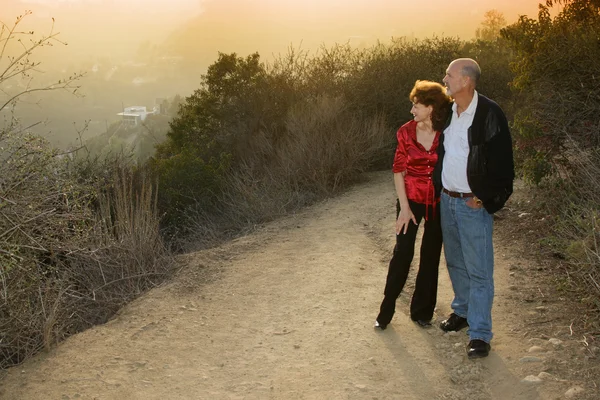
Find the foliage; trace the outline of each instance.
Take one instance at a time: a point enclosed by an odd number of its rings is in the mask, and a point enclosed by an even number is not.
[[[349,80],[345,95],[354,111],[365,116],[371,116],[379,113],[383,115],[390,126],[398,127],[410,118],[410,103],[408,96],[417,79],[426,80],[441,81],[450,60],[462,56],[463,42],[457,39],[435,37],[430,39],[420,40],[411,40],[404,38],[395,38],[390,45],[379,44],[363,54],[360,66],[355,73]]]
[[[546,205],[550,215],[555,215],[554,231],[550,241],[553,251],[563,256],[569,263],[571,267],[569,273],[582,296],[596,312],[600,311],[600,226],[598,200],[600,196],[600,150],[582,148],[571,141],[568,152],[577,156],[573,158],[573,164],[569,174],[562,177],[553,177],[554,185],[550,186],[547,181],[544,188],[547,197],[552,198]]]
[[[590,1],[581,0],[569,2],[554,20],[547,6],[541,6],[538,20],[523,17],[516,23],[503,30],[503,35],[517,53],[512,67],[516,75],[513,83],[519,111],[515,117],[515,133],[518,141],[525,140],[536,150],[530,154],[543,154],[549,163],[569,165],[569,160],[564,157],[567,132],[576,144],[595,147],[600,145],[598,110],[600,106],[600,66],[597,61],[600,57],[600,49],[597,44],[600,36],[600,16],[598,7]]]
[[[16,135],[5,132],[0,137],[0,144],[3,149],[0,176],[0,262],[0,368],[21,362],[42,348],[95,324],[104,322],[124,304],[168,275],[168,255],[158,234],[158,214],[155,206],[154,187],[141,181],[137,187],[127,169],[120,162],[94,166],[74,165],[68,156],[59,156],[41,139],[22,134]]]
[[[209,67],[206,75],[202,76],[202,85],[180,105],[177,117],[170,122],[170,129],[167,135],[167,141],[159,145],[155,156],[151,163],[161,182],[161,204],[168,204],[169,214],[166,221],[176,221],[186,208],[198,202],[206,206],[214,202],[216,193],[218,193],[223,172],[246,151],[244,137],[236,137],[236,132],[244,132],[246,138],[258,129],[263,122],[259,111],[268,99],[260,95],[264,90],[265,71],[257,53],[244,58],[234,55],[219,54],[219,60]]]
[[[218,60],[208,68],[207,74],[202,77],[202,85],[185,102],[179,110],[179,114],[171,123],[171,129],[168,135],[168,142],[160,148],[164,153],[175,152],[192,147],[203,156],[208,158],[218,156],[223,152],[232,151],[233,141],[232,131],[239,126],[244,126],[245,130],[256,129],[260,122],[256,112],[262,104],[254,101],[260,99],[259,95],[264,86],[265,71],[258,54],[249,55],[246,59],[239,57],[234,53],[229,55],[220,53]]]
[[[509,95],[507,85],[513,75],[505,68],[512,53],[498,50],[496,44],[483,41],[467,43],[451,38],[432,38],[424,40],[395,39],[390,45],[379,44],[371,48],[356,49],[344,44],[322,49],[312,56],[305,52],[293,49],[267,66],[262,63],[258,54],[240,57],[236,54],[219,54],[218,60],[209,67],[200,87],[179,107],[177,116],[172,120],[166,142],[159,146],[151,164],[160,180],[161,187],[159,204],[166,216],[164,220],[166,228],[184,229],[181,222],[194,215],[205,221],[207,214],[234,215],[233,209],[247,209],[240,201],[225,208],[232,193],[231,185],[238,188],[246,186],[239,195],[257,208],[251,219],[263,214],[254,198],[265,198],[244,192],[264,190],[263,185],[269,182],[274,198],[281,198],[281,193],[288,193],[290,198],[305,199],[329,195],[355,181],[360,172],[372,168],[389,168],[395,145],[394,131],[410,117],[410,103],[407,96],[417,79],[441,80],[450,59],[468,55],[481,61],[487,74],[481,85],[488,95],[506,100]],[[362,132],[350,143],[338,143],[345,128],[348,141],[355,132]],[[365,149],[364,154],[355,150],[356,142]],[[282,203],[305,204],[303,200]],[[244,182],[261,182],[247,187]],[[274,205],[269,209],[274,210],[281,208]],[[374,125],[380,130],[373,134]],[[240,222],[249,219],[239,216]]]
[[[557,254],[561,254],[570,264],[569,276],[574,277],[582,296],[590,299],[589,303],[596,311],[600,310],[600,261],[598,250],[598,215],[600,192],[600,119],[597,114],[600,107],[600,46],[600,2],[596,0],[570,0],[566,1],[548,1],[541,6],[537,20],[523,17],[516,23],[504,29],[502,35],[516,52],[512,68],[515,74],[513,84],[517,112],[514,120],[517,155],[523,178],[541,187],[546,195],[548,214],[554,216],[554,231],[547,240]],[[565,7],[552,19],[550,10],[558,3]]]

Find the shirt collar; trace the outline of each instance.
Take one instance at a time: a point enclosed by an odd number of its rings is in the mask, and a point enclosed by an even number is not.
[[[478,93],[475,89],[473,98],[466,110],[462,113],[460,114],[474,115],[475,112],[478,104]],[[456,113],[457,111],[457,105],[455,101],[452,106],[452,110]]]

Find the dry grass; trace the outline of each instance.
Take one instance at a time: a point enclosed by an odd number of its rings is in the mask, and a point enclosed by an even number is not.
[[[570,173],[564,176],[568,196],[563,196],[569,200],[562,204],[560,217],[557,224],[557,236],[564,238],[564,251],[568,257],[570,264],[574,267],[576,276],[584,287],[587,295],[583,300],[595,308],[600,317],[600,211],[599,203],[600,195],[600,149],[582,149],[573,140],[569,146],[571,155],[570,160]],[[597,328],[600,335],[600,321]]]
[[[169,275],[170,259],[158,233],[158,215],[155,205],[155,188],[142,179],[135,181],[131,169],[114,167],[112,173],[106,165],[95,174],[96,180],[85,180],[68,157],[58,157],[40,138],[4,133],[0,138],[3,149],[0,170],[0,328],[0,369],[19,363],[41,350],[50,347],[67,336],[107,320],[121,307],[147,289],[161,282]]]
[[[386,127],[383,118],[375,117],[366,121],[359,119],[348,111],[342,98],[321,96],[311,101],[306,101],[292,108],[287,116],[285,133],[277,140],[272,140],[274,133],[263,130],[254,135],[248,144],[239,168],[227,175],[224,189],[219,198],[219,213],[210,213],[198,206],[189,210],[185,230],[190,235],[185,235],[188,243],[193,243],[194,248],[206,246],[224,237],[231,237],[247,231],[256,225],[291,212],[318,200],[335,194],[359,180],[362,174],[383,158],[391,158],[394,152],[390,145],[395,140],[394,131]]]
[[[356,180],[362,172],[366,172],[385,150],[389,149],[394,139],[393,131],[385,126],[383,118],[375,116],[369,119],[361,120],[349,113],[342,98],[334,98],[322,96],[312,101],[307,101],[291,109],[287,119],[287,133],[278,149],[275,162],[280,169],[286,181],[290,181],[299,186],[306,187],[321,193],[334,193],[340,188]]]

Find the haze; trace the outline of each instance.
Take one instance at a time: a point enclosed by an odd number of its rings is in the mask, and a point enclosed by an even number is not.
[[[50,131],[61,138],[60,145],[71,144],[76,133],[72,123],[81,126],[83,121],[91,120],[97,124],[88,129],[87,136],[96,134],[117,118],[116,113],[129,105],[153,105],[155,98],[167,98],[177,94],[186,96],[199,86],[200,76],[217,57],[217,52],[235,52],[243,56],[258,51],[266,62],[275,54],[285,53],[290,46],[314,52],[321,45],[329,46],[335,43],[349,43],[354,46],[367,46],[377,41],[388,42],[391,37],[414,37],[451,36],[470,39],[488,10],[495,9],[503,13],[510,24],[521,15],[537,16],[538,1],[456,0],[452,2],[437,0],[422,1],[412,0],[163,0],[2,0],[0,7],[0,20],[10,26],[18,15],[29,9],[34,13],[24,21],[22,29],[32,29],[39,33],[48,33],[55,18],[55,30],[68,45],[41,49],[35,56],[43,62],[41,68],[49,78],[59,72],[65,74],[86,70],[87,76],[81,82],[84,99],[74,100],[61,95],[49,102],[43,99],[33,116],[22,117],[26,123],[34,123],[32,118],[49,119],[49,123],[36,129]],[[186,65],[180,71],[166,63]],[[157,68],[157,59],[164,60]]]

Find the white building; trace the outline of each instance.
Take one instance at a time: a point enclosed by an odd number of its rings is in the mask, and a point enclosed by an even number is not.
[[[147,111],[146,106],[134,106],[130,107],[126,107],[123,112],[116,114],[123,117],[123,122],[133,126],[135,126],[145,120],[148,115],[153,115],[155,112],[155,110],[151,111]]]

